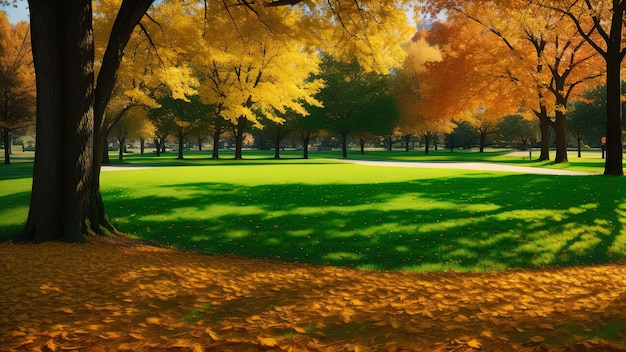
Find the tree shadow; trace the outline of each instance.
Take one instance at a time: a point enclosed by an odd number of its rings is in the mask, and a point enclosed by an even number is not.
[[[179,248],[208,252],[313,264],[337,265],[376,270],[431,270],[486,271],[552,265],[572,265],[606,263],[626,257],[623,219],[618,211],[625,207],[619,190],[624,187],[619,178],[592,178],[525,175],[487,176],[478,172],[454,178],[421,179],[408,182],[361,184],[276,184],[248,187],[225,183],[196,183],[160,185],[163,190],[150,197],[124,199],[111,192],[104,193],[109,215],[121,230],[143,239],[149,239]]]

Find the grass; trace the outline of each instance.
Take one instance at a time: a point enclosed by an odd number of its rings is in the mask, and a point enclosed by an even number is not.
[[[545,176],[495,172],[434,169],[375,167],[340,163],[332,159],[336,152],[316,153],[308,160],[297,159],[298,153],[284,153],[289,158],[275,161],[268,152],[246,153],[246,161],[207,160],[206,154],[192,153],[182,162],[169,155],[161,158],[132,156],[117,165],[175,166],[102,173],[102,191],[108,214],[118,228],[134,237],[192,250],[284,261],[353,267],[368,270],[442,271],[489,271],[555,265],[580,265],[606,263],[626,258],[626,221],[625,178],[596,176]],[[6,238],[22,226],[27,214],[30,185],[30,163],[17,163],[0,167],[0,238]],[[427,158],[421,153],[387,152],[369,152],[364,155],[371,159],[415,161],[476,160],[549,167],[519,155],[511,156],[503,151],[477,153],[437,151]],[[603,164],[598,156],[590,154],[579,160],[557,166],[574,170],[602,172]]]

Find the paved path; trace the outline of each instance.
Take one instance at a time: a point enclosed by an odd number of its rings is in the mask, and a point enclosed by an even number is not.
[[[558,169],[554,169],[518,166],[503,164],[484,162],[432,162],[384,161],[350,160],[336,159],[342,162],[371,166],[397,167],[414,168],[436,168],[455,169],[485,171],[494,171],[511,172],[531,174],[552,175],[580,176],[593,175],[598,175],[598,173],[593,173]],[[102,166],[101,171],[113,171],[136,170],[154,168],[152,167],[126,166]]]
[[[413,168],[434,168],[457,169],[469,170],[490,171],[497,171],[547,175],[561,175],[574,176],[597,175],[597,173],[584,172],[567,170],[517,166],[485,162],[404,162],[382,161],[350,160],[342,160],[343,162],[372,166],[387,166]]]

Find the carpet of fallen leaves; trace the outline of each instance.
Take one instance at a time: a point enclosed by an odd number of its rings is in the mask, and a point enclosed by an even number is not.
[[[487,273],[433,273],[367,272],[341,268],[303,265],[179,251],[120,241],[97,240],[86,244],[45,243],[41,244],[0,243],[0,351],[11,351],[388,351],[626,351],[618,342],[626,340],[626,264]]]

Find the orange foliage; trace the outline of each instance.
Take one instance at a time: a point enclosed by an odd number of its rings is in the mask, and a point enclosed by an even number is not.
[[[623,320],[626,303],[626,280],[624,264],[575,268],[561,268],[481,274],[448,272],[444,273],[367,272],[331,267],[323,267],[199,254],[152,247],[118,239],[94,239],[88,244],[53,243],[20,245],[9,243],[0,243],[0,351],[56,351],[77,350],[100,351],[143,351],[164,350],[187,351],[435,351],[507,350],[536,351],[566,346],[574,351],[618,348],[607,341],[583,338],[612,320]],[[568,329],[577,330],[579,338]]]

